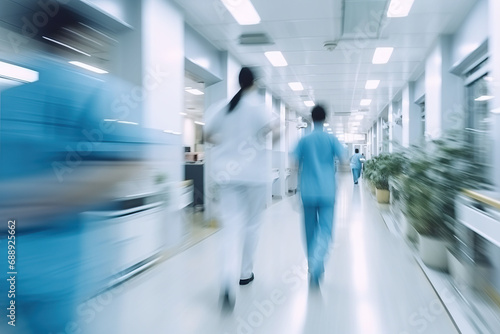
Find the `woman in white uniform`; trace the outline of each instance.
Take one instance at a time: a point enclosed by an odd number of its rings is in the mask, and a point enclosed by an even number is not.
[[[263,96],[259,95],[257,88],[254,84],[254,75],[249,68],[243,67],[239,75],[240,90],[231,100],[228,104],[218,105],[213,117],[207,120],[205,128],[206,140],[214,144],[212,152],[212,176],[218,186],[220,197],[220,220],[222,227],[222,287],[221,296],[224,309],[233,310],[238,279],[240,285],[246,285],[254,279],[253,268],[254,255],[258,239],[258,231],[260,220],[260,216],[266,205],[266,187],[270,180],[270,161],[269,153],[266,149],[266,135],[271,129],[271,112],[266,109]]]

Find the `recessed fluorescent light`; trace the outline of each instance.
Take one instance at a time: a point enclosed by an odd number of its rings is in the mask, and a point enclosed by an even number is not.
[[[364,115],[358,115],[354,117],[356,118],[354,119],[358,120],[362,120],[364,117]]]
[[[265,52],[265,55],[271,63],[272,65],[276,67],[287,66],[288,64],[282,53],[279,51],[272,51],[268,52]]]
[[[481,96],[475,99],[475,101],[486,101],[494,98],[494,96],[484,95],[482,96]]]
[[[412,7],[414,0],[391,0],[390,4],[389,5],[387,13],[387,17],[407,17]]]
[[[91,71],[100,74],[104,74],[108,73],[108,72],[104,70],[87,64],[77,61],[70,61],[69,63],[73,64],[74,65]]]
[[[315,103],[312,101],[304,101],[304,103],[307,107],[311,107],[315,106]]]
[[[118,123],[127,124],[135,125],[139,125],[139,123],[126,121],[118,121]]]
[[[299,82],[292,82],[288,83],[288,84],[293,91],[302,91],[304,89],[302,84]]]
[[[254,25],[260,23],[260,17],[250,0],[240,0],[236,1],[232,0],[222,0],[222,2],[226,8],[240,25]]]
[[[484,80],[488,82],[492,82],[493,81],[493,77],[489,76],[485,76],[484,79]]]
[[[176,132],[171,130],[165,130],[162,132],[175,135],[181,135],[181,134],[180,132]]]
[[[324,123],[323,125],[326,127],[330,126],[329,125],[329,123]]]
[[[139,124],[135,122],[125,121],[118,121],[118,123],[127,124],[133,125],[137,125]]]
[[[186,89],[186,92],[188,92],[194,95],[202,95],[205,94],[201,91],[197,89]]]
[[[365,85],[365,89],[369,90],[370,89],[376,89],[378,86],[380,82],[380,80],[367,80],[366,84]]]
[[[184,112],[180,112],[179,114],[183,116],[186,116],[188,114]]]
[[[196,121],[193,123],[200,125],[205,125],[205,123],[204,122]]]
[[[63,27],[62,29],[74,34],[84,39],[94,43],[100,46],[102,46],[102,44],[96,41],[81,34],[77,32],[66,27]]]
[[[361,106],[368,106],[370,105],[372,100],[370,99],[362,99],[360,103]]]
[[[38,72],[22,67],[0,61],[0,77],[23,82],[34,82],[38,80],[39,76]]]
[[[45,36],[43,36],[41,37],[47,40],[52,42],[70,49],[79,53],[85,55],[89,57],[91,57],[91,55],[74,47],[71,46],[59,41],[49,38]]]
[[[392,54],[394,48],[390,47],[380,47],[375,50],[372,62],[374,64],[384,64],[388,62]]]

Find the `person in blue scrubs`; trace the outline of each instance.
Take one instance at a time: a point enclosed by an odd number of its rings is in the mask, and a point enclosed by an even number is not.
[[[354,184],[358,184],[358,180],[361,174],[362,163],[363,157],[359,152],[359,149],[355,148],[355,154],[351,156],[350,161],[350,165],[352,172]]]
[[[19,65],[38,72],[39,80],[3,90],[0,95],[0,190],[0,248],[5,256],[0,267],[0,307],[5,311],[14,300],[16,307],[15,321],[5,329],[7,321],[0,324],[0,333],[76,333],[78,327],[76,323],[78,305],[85,295],[92,293],[86,290],[88,275],[83,269],[82,247],[83,229],[80,213],[97,208],[109,199],[107,193],[113,186],[136,171],[136,161],[140,160],[141,148],[128,142],[118,123],[112,128],[105,124],[103,120],[112,116],[112,103],[116,95],[108,92],[108,87],[117,87],[116,82],[111,83],[109,78],[99,78],[70,66],[65,61],[46,56],[26,59],[19,57]],[[15,241],[15,260],[10,268],[7,258],[8,241]],[[7,239],[7,220],[15,223],[15,238]],[[15,276],[15,293],[8,297],[9,286],[7,278]],[[127,129],[127,136],[132,137],[136,129]],[[101,245],[96,243],[94,247],[100,250]]]
[[[294,152],[295,157],[299,165],[300,191],[303,207],[308,264],[311,284],[317,286],[324,272],[324,264],[332,238],[335,196],[336,190],[335,167],[335,159],[344,160],[344,148],[336,137],[323,131],[323,124],[326,117],[325,109],[321,106],[315,106],[311,112],[314,125],[314,130],[299,141]]]

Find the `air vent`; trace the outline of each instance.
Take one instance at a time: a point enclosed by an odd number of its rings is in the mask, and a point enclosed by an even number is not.
[[[366,0],[362,1],[344,1],[343,26],[342,39],[354,38],[355,40],[359,40],[361,34],[363,39],[373,39],[378,38],[386,9],[386,5],[387,1],[369,1]]]
[[[264,33],[255,33],[253,34],[244,34],[240,35],[239,40],[239,44],[242,45],[265,45],[274,44],[274,43],[268,35]]]

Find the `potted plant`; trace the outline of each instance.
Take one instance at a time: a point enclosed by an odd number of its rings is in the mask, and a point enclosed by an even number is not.
[[[402,193],[403,211],[409,222],[419,234],[419,252],[424,264],[437,269],[447,269],[447,249],[455,239],[453,234],[455,222],[455,198],[459,191],[481,180],[481,169],[476,165],[470,162],[472,151],[471,147],[465,142],[463,133],[453,131],[440,139],[430,142],[426,146],[421,148],[413,147],[410,151],[407,167],[405,171],[405,176],[402,180]]]
[[[447,253],[446,251],[451,234],[451,229],[444,216],[441,210],[440,194],[442,196],[442,191],[439,186],[435,187],[431,170],[431,161],[423,159],[414,159],[409,162],[408,174],[403,180],[402,187],[403,213],[410,224],[418,234],[419,238],[418,248],[421,259],[427,265],[434,268],[443,270],[447,268]]]
[[[398,175],[402,172],[405,159],[402,153],[392,153],[390,154],[383,154],[379,155],[375,165],[374,171],[372,174],[372,179],[376,189],[377,202],[381,203],[389,203],[390,198],[389,183],[390,179]]]
[[[365,162],[364,164],[363,175],[363,179],[367,181],[366,183],[372,193],[375,194],[375,187],[373,183],[373,177],[375,172],[377,157],[373,157]]]

